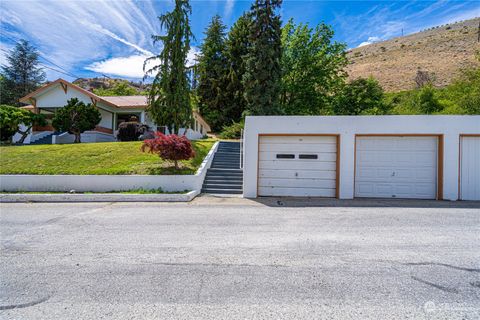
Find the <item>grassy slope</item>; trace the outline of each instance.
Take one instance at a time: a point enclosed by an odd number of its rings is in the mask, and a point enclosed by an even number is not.
[[[175,174],[174,169],[171,163],[162,160],[155,154],[143,153],[140,149],[142,142],[113,142],[111,143],[88,143],[75,145],[71,144],[63,145],[8,146],[0,147],[0,174],[106,174],[110,175],[121,174]],[[195,158],[187,161],[181,161],[180,169],[176,174],[192,174],[196,171],[211,148],[215,141],[211,139],[191,141],[196,153]]]
[[[480,65],[475,60],[474,52],[480,49],[480,44],[477,40],[480,18],[469,20],[417,33],[357,48],[350,50],[348,56],[351,63],[347,69],[351,79],[374,76],[386,91],[392,92],[412,89],[415,85],[414,80],[418,69],[433,73],[437,76],[433,84],[437,87],[443,87],[449,84],[451,80],[459,76],[462,69]]]

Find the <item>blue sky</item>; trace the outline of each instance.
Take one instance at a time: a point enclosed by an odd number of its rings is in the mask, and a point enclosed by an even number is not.
[[[32,42],[40,51],[42,65],[68,73],[68,75],[49,69],[45,69],[49,81],[61,77],[71,81],[76,77],[93,77],[102,75],[141,80],[143,60],[154,52],[158,52],[161,47],[151,45],[150,35],[160,33],[157,16],[173,7],[173,1],[124,0],[116,1],[84,1],[62,0],[51,1],[1,0],[0,5],[1,50],[0,55],[0,62],[4,63],[5,51],[10,49],[16,39],[24,38]],[[335,40],[344,42],[351,48],[368,43],[387,39],[401,35],[403,29],[404,34],[414,33],[425,28],[480,16],[480,1],[305,1],[285,0],[280,12],[284,22],[291,18],[296,22],[309,23],[312,27],[322,21],[332,26],[335,32]],[[196,38],[189,57],[193,60],[203,37],[203,32],[213,15],[219,14],[229,28],[240,15],[250,7],[252,1],[220,0],[208,0],[204,1],[191,1],[192,9],[192,28]]]

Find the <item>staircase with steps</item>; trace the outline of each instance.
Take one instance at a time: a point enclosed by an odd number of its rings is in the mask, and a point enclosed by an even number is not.
[[[202,193],[217,194],[243,194],[243,171],[240,167],[240,142],[231,142],[221,141],[214,156],[211,167],[208,169],[202,188]]]
[[[42,138],[36,140],[32,142],[30,142],[30,145],[50,144],[52,144],[52,139],[53,133],[51,133],[47,135],[42,137]]]

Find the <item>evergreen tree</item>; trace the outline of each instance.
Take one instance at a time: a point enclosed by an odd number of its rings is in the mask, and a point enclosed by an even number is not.
[[[216,15],[209,24],[205,33],[206,37],[201,47],[201,53],[198,60],[197,70],[198,72],[198,85],[197,92],[199,101],[199,110],[214,131],[219,130],[225,123],[228,116],[225,106],[228,102],[225,99],[225,83],[228,66],[225,54],[225,26],[222,22],[220,16]]]
[[[187,55],[190,49],[190,40],[193,36],[191,31],[189,15],[191,14],[191,8],[188,0],[175,0],[175,7],[172,11],[162,15],[159,17],[161,28],[166,31],[166,35],[151,35],[154,43],[161,42],[163,45],[163,50],[157,55],[149,58],[145,61],[144,68],[149,61],[158,61],[157,65],[146,71],[147,75],[155,73],[150,92],[148,96],[149,102],[148,112],[157,125],[166,125],[170,132],[191,126],[192,120],[192,110],[190,100],[190,93],[187,63]]]
[[[27,41],[22,39],[15,46],[6,56],[7,65],[2,65],[2,79],[0,97],[0,103],[4,104],[19,105],[19,99],[38,88],[45,80],[45,73],[42,69],[38,67],[39,61],[39,55],[37,49]]]
[[[90,103],[86,104],[76,98],[71,98],[64,107],[57,109],[52,120],[52,126],[58,131],[65,131],[71,134],[75,135],[74,143],[81,143],[81,133],[82,133],[88,130],[93,130],[101,120],[101,113],[97,108]]]
[[[280,16],[276,14],[276,10],[281,6],[282,0],[256,0],[251,9],[250,14],[252,21],[250,25],[250,32],[249,37],[251,45],[246,56],[246,70],[243,78],[244,94],[247,104],[247,113],[254,115],[273,115],[281,113],[279,102],[280,85],[281,75],[281,58],[282,54],[281,41],[281,23]]]
[[[228,37],[226,43],[226,56],[229,66],[228,74],[226,80],[226,89],[225,93],[227,97],[226,99],[229,103],[225,107],[229,122],[237,122],[241,120],[242,115],[246,108],[246,101],[244,95],[244,87],[242,81],[242,79],[245,73],[245,56],[247,55],[250,44],[249,37],[249,28],[251,21],[250,15],[244,14],[235,22],[228,34]]]

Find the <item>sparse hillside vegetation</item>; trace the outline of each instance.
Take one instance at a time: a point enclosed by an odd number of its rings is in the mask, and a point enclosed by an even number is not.
[[[414,89],[415,85],[414,80],[418,70],[425,71],[435,76],[432,85],[436,87],[445,87],[461,75],[461,70],[478,66],[479,62],[474,59],[475,50],[480,50],[479,33],[480,17],[456,23],[436,27],[417,33],[352,49],[348,53],[350,64],[347,68],[350,79],[355,79],[360,77],[367,78],[371,76],[375,77],[387,92],[391,92]]]
[[[150,86],[149,84],[145,84],[141,82],[135,82],[122,79],[118,79],[108,78],[81,78],[74,81],[73,83],[77,85],[86,90],[94,92],[96,94],[103,96],[133,95],[138,95],[145,94],[149,90]]]

